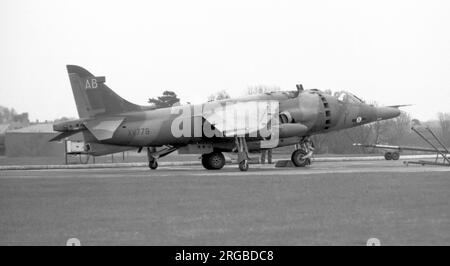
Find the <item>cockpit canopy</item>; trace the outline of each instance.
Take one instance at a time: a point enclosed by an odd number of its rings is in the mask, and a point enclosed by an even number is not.
[[[338,100],[338,101],[342,102],[359,103],[364,103],[364,101],[359,98],[351,93],[346,91],[338,91],[340,92],[335,92],[334,95]]]

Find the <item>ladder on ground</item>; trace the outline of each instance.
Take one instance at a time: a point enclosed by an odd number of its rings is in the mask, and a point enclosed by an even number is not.
[[[441,165],[450,166],[450,159],[449,155],[450,153],[448,149],[434,132],[428,127],[423,127],[419,128],[414,127],[410,128],[429,145],[436,151],[436,158],[434,162],[425,161],[411,162],[407,163],[426,164]],[[439,160],[442,159],[442,162]]]

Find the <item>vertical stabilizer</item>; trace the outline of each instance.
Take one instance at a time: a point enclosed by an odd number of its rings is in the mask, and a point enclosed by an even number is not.
[[[97,77],[93,75],[88,71],[81,67],[73,65],[67,65],[67,69],[76,104],[78,112],[80,118],[90,118],[100,116],[117,114],[127,112],[138,111],[143,109],[143,107],[126,101],[105,85],[105,77]]]

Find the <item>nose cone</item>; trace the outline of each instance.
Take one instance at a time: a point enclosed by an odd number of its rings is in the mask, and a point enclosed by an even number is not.
[[[401,111],[397,108],[391,107],[379,107],[375,110],[377,110],[377,120],[384,120],[394,118],[400,115]]]

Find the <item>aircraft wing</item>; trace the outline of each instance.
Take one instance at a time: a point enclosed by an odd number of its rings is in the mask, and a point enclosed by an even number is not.
[[[242,136],[247,134],[251,135],[255,135],[262,130],[266,129],[274,117],[278,118],[278,103],[274,101],[247,101],[243,102],[227,103],[227,105],[211,103],[204,108],[203,117],[226,137],[231,137],[240,135]]]

